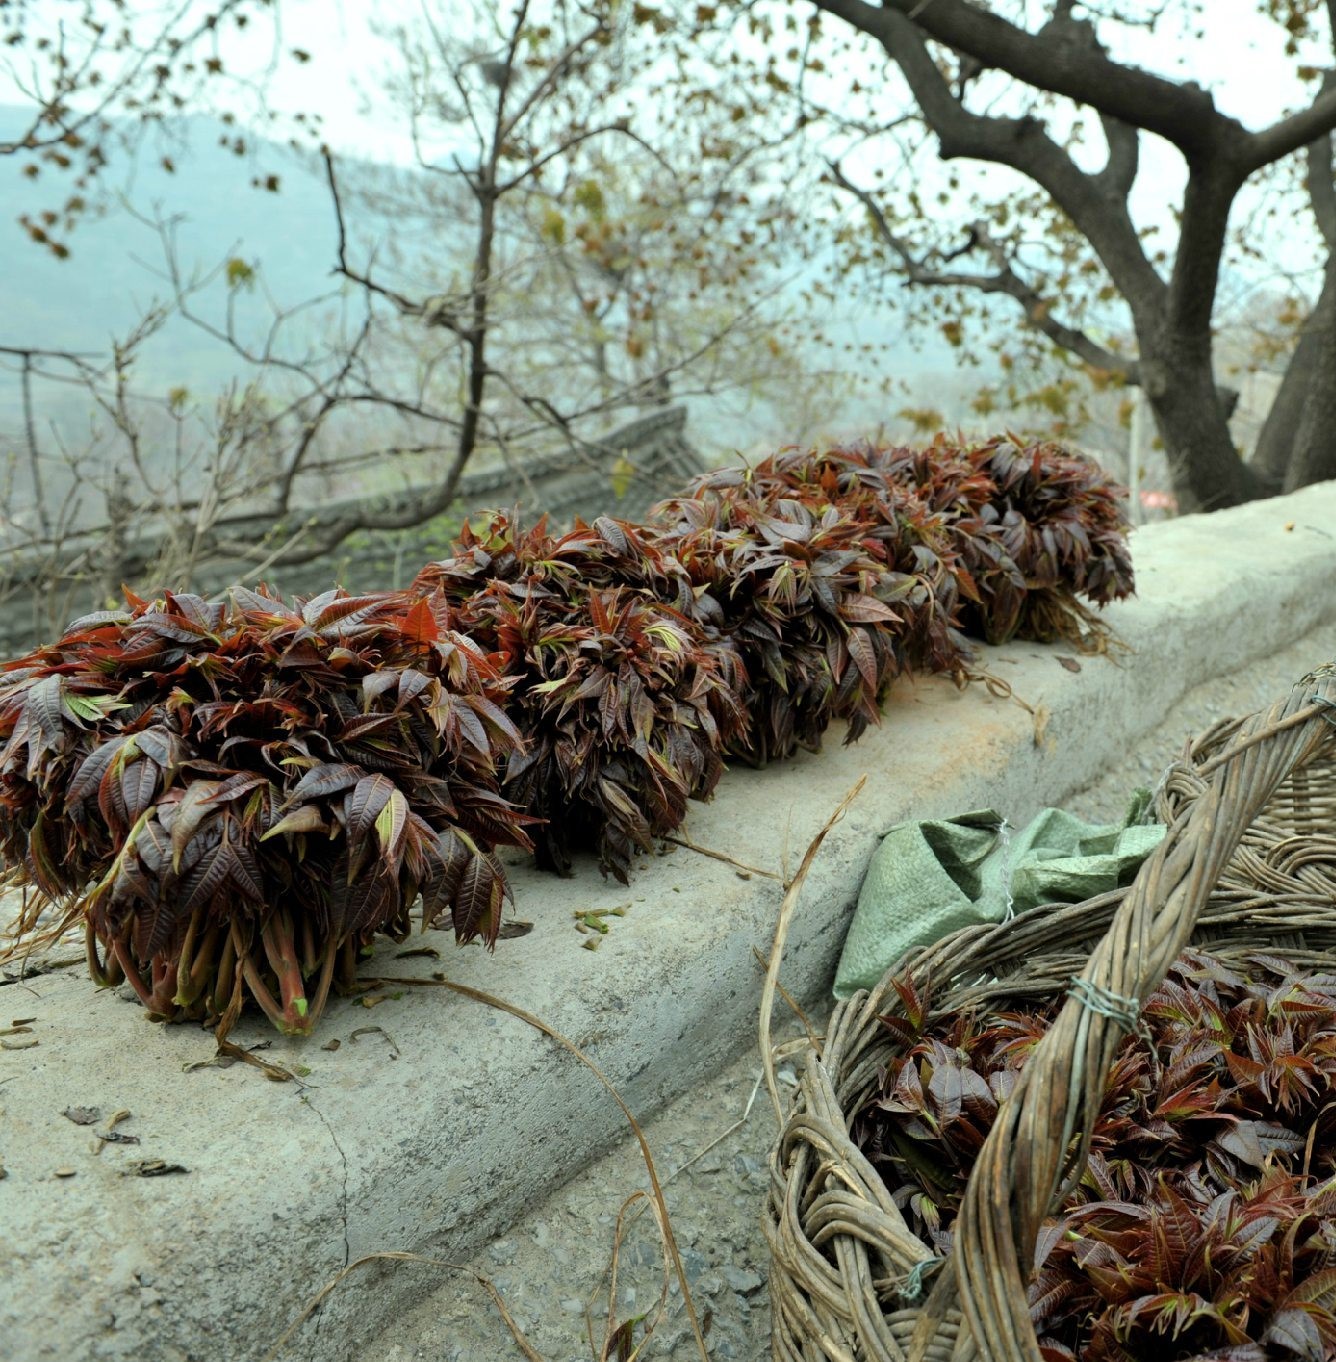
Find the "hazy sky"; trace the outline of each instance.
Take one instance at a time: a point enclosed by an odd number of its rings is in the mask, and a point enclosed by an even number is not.
[[[384,77],[398,66],[394,45],[376,32],[396,23],[420,24],[425,11],[439,30],[449,33],[452,13],[459,24],[475,3],[485,9],[491,0],[282,0],[282,51],[301,46],[313,55],[308,64],[282,59],[267,82],[267,98],[272,108],[290,116],[302,111],[320,112],[324,138],[336,149],[378,160],[412,164],[414,155],[406,117],[384,94]],[[1168,15],[1155,33],[1102,25],[1101,34],[1119,57],[1178,78],[1193,80],[1214,90],[1219,106],[1252,128],[1266,125],[1311,98],[1312,90],[1297,79],[1295,58],[1284,53],[1285,35],[1279,25],[1258,15],[1257,0],[1205,0],[1190,5],[1171,0]],[[1161,227],[1164,245],[1172,245],[1174,229],[1169,205],[1180,202],[1187,171],[1177,151],[1149,136],[1143,137],[1141,167],[1131,200],[1134,219],[1143,226]],[[261,69],[272,54],[272,34],[261,33],[261,24],[249,35],[233,34],[226,56],[229,67]],[[1022,181],[1002,169],[966,166],[961,174],[964,185],[985,185],[991,198]],[[947,169],[931,158],[919,166],[915,176],[926,195],[945,185]],[[845,167],[865,184],[872,184],[872,164],[855,153]],[[848,71],[833,70],[826,97],[838,103]],[[863,84],[877,88],[879,60],[872,54]],[[1329,63],[1332,55],[1320,51],[1304,55],[1317,66]],[[1102,159],[1102,138],[1094,131],[1090,155]],[[869,142],[866,149],[870,157],[884,156],[887,150]],[[1163,0],[1130,0],[1130,5],[1144,9]],[[510,0],[498,0],[499,14],[511,14]],[[691,0],[658,0],[667,9]],[[1049,8],[1037,0],[1029,7],[1036,12]],[[888,113],[894,113],[894,96],[887,96]]]
[[[308,66],[285,61],[269,85],[269,96],[275,107],[290,112],[317,108],[324,117],[327,140],[342,148],[411,160],[411,150],[402,122],[380,97],[380,108],[364,104],[377,93],[377,71],[394,67],[394,49],[374,33],[371,19],[415,21],[425,7],[447,31],[451,9],[463,8],[459,0],[290,0],[283,0],[286,46],[304,46],[315,58]],[[1210,0],[1203,5],[1205,38],[1195,39],[1189,26],[1167,18],[1157,34],[1127,33],[1120,38],[1119,54],[1148,67],[1212,87],[1222,109],[1255,127],[1272,120],[1303,99],[1303,89],[1295,76],[1295,59],[1284,55],[1284,36],[1278,24],[1259,17],[1255,0]],[[256,41],[233,44],[237,60],[253,63],[267,56],[267,41],[257,32]],[[661,0],[666,9],[680,0]]]
[[[244,32],[228,28],[218,49],[228,73],[263,83],[268,106],[290,121],[299,113],[320,114],[322,135],[337,151],[410,165],[414,154],[406,117],[384,93],[385,80],[398,66],[395,46],[377,31],[396,24],[420,25],[426,12],[441,31],[492,0],[281,0],[274,6],[279,26],[259,11]],[[1100,32],[1115,48],[1114,55],[1212,88],[1221,108],[1254,127],[1267,124],[1312,95],[1296,77],[1296,59],[1285,55],[1281,26],[1257,15],[1257,0],[1170,0],[1169,14],[1155,35],[1103,26]],[[1144,136],[1140,171],[1132,203],[1138,222],[1165,228],[1165,245],[1173,245],[1169,206],[1180,200],[1185,168],[1176,151]],[[987,171],[965,169],[965,185],[987,184],[991,197],[1006,192],[1009,173],[994,167]],[[861,159],[856,153],[845,163],[855,179],[871,186],[875,158],[886,153],[873,142]],[[47,24],[81,8],[84,0],[40,0],[34,11]],[[945,172],[931,157],[915,169],[916,181],[927,198],[945,179]],[[132,10],[146,27],[175,0],[132,0]],[[22,93],[3,74],[3,62],[17,54],[0,50],[0,102],[22,102]],[[874,54],[858,77],[871,89],[888,85]],[[852,73],[839,66],[827,79],[826,97],[835,100]],[[254,100],[241,91],[232,103],[241,118],[254,110]],[[1181,16],[1200,12],[1205,33],[1199,39]],[[1318,65],[1331,62],[1331,54],[1318,51],[1303,57]],[[881,105],[889,116],[897,110],[892,86]],[[302,64],[290,55],[295,48],[309,52],[311,60]],[[502,21],[511,11],[511,0],[497,0]],[[1098,159],[1102,143],[1096,131],[1089,154]],[[693,0],[658,0],[667,9]],[[1029,8],[1036,14],[1046,7],[1033,0]],[[1129,4],[1146,7],[1151,0],[1128,0]],[[535,13],[545,8],[543,0],[534,0]]]
[[[338,149],[407,163],[413,155],[406,128],[380,92],[379,74],[394,67],[394,47],[375,34],[373,22],[416,22],[425,8],[447,32],[451,16],[466,8],[467,0],[282,0],[276,7],[281,23],[279,48],[285,53],[299,46],[313,56],[305,66],[284,55],[270,75],[267,67],[274,50],[274,29],[261,15],[242,33],[228,31],[220,50],[229,71],[266,79],[268,103],[281,113],[319,112],[327,140]],[[1295,75],[1295,60],[1284,55],[1280,26],[1257,16],[1255,0],[1211,0],[1193,7],[1205,10],[1205,38],[1196,40],[1185,25],[1169,18],[1155,35],[1127,34],[1120,38],[1118,54],[1155,69],[1212,86],[1221,108],[1255,126],[1271,120],[1304,97]],[[43,0],[37,22],[55,23],[62,13],[82,9],[82,0]],[[11,77],[0,70],[0,102],[24,102]],[[158,0],[135,0],[134,8],[146,25],[161,8]],[[660,0],[667,9],[680,0]]]
[[[268,106],[290,119],[300,112],[321,114],[323,137],[338,151],[407,165],[414,159],[406,118],[383,93],[385,77],[397,67],[395,47],[374,31],[378,26],[419,23],[424,7],[448,33],[451,19],[491,0],[277,0],[280,31],[260,12],[242,34],[230,29],[221,39],[220,54],[229,73],[264,81]],[[1107,41],[1117,34],[1114,56],[1211,87],[1221,108],[1256,128],[1272,121],[1311,93],[1295,77],[1296,59],[1285,55],[1281,27],[1257,16],[1255,0],[1203,0],[1191,6],[1170,0],[1171,6],[1204,12],[1205,36],[1198,38],[1180,22],[1167,19],[1156,36],[1103,29]],[[1146,137],[1133,207],[1141,223],[1168,222],[1166,206],[1179,198],[1183,174],[1181,159],[1167,147]],[[868,328],[858,338],[880,337],[897,319],[879,299],[868,296],[862,321],[857,298],[842,303],[842,323]],[[35,0],[30,9],[33,23],[54,24],[64,16],[77,15],[85,0]],[[861,71],[835,70],[831,89],[854,76],[875,89],[883,79],[875,53]],[[13,49],[0,49],[0,103],[23,103],[23,93],[5,73],[3,63],[20,55]],[[131,11],[146,25],[182,0],[130,0]],[[888,361],[903,370],[910,364],[902,344],[887,345]],[[918,183],[932,188],[943,173],[929,161]],[[243,119],[255,105],[239,94],[233,105]],[[1333,61],[1330,52],[1318,52],[1304,56],[1318,66]],[[950,367],[940,344],[932,352],[931,364]],[[665,8],[694,5],[694,0],[653,0]],[[312,54],[305,65],[290,56],[295,47]],[[511,12],[512,0],[495,0],[503,17]],[[1290,263],[1307,261],[1310,252],[1289,252]],[[989,172],[988,185],[998,190],[1000,171]],[[897,111],[890,94],[883,104],[888,117]],[[1040,0],[1029,0],[1032,13],[1041,12]],[[191,211],[191,204],[171,204],[173,210]],[[850,170],[869,171],[851,158]],[[800,15],[810,12],[806,5],[794,4]],[[534,10],[542,10],[546,0],[534,0]],[[870,184],[870,173],[857,176]]]

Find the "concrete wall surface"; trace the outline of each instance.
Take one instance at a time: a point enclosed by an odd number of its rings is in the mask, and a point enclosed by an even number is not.
[[[332,1003],[314,1039],[291,1042],[248,1020],[233,1039],[270,1044],[263,1057],[302,1070],[300,1082],[272,1083],[250,1065],[190,1068],[215,1052],[200,1028],[151,1026],[118,992],[96,992],[78,964],[0,986],[0,1029],[30,1017],[32,1048],[0,1051],[0,1355],[18,1361],[236,1362],[261,1358],[310,1296],[347,1262],[370,1251],[404,1249],[457,1261],[514,1223],[531,1203],[621,1133],[622,1116],[571,1055],[518,1021],[438,988],[378,988],[372,998]],[[981,662],[1049,716],[1043,744],[1022,707],[933,677],[896,687],[881,728],[849,748],[832,732],[825,752],[761,771],[731,771],[712,804],[692,809],[687,837],[765,870],[794,869],[819,826],[862,773],[869,783],[817,857],[791,931],[782,982],[802,1000],[828,989],[855,894],[879,836],[894,822],[992,805],[1017,822],[1087,783],[1131,739],[1159,722],[1190,686],[1235,669],[1336,617],[1336,482],[1233,511],[1147,527],[1133,538],[1140,597],[1107,613],[1129,653],[1059,665],[1069,649],[1023,644],[981,650]],[[753,1043],[761,972],[751,949],[769,950],[781,885],[681,847],[649,860],[626,888],[600,879],[591,863],[566,882],[515,869],[516,916],[535,926],[491,955],[434,932],[407,945],[434,945],[441,956],[400,958],[393,943],[379,947],[367,973],[428,978],[435,969],[534,1011],[588,1050],[638,1114],[647,1114]],[[401,1265],[360,1269],[302,1329],[281,1356],[343,1362],[438,1274]],[[583,950],[573,913],[628,904],[596,951]],[[95,1133],[128,1108],[116,1131],[139,1139],[92,1152]],[[188,1171],[147,1178],[136,1167],[155,1159]],[[101,1120],[77,1126],[63,1111],[97,1107]]]

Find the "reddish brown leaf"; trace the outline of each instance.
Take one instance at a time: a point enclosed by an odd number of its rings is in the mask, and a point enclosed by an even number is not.
[[[430,604],[426,598],[422,598],[411,607],[405,616],[402,627],[405,634],[414,642],[420,645],[433,644],[440,636]]]

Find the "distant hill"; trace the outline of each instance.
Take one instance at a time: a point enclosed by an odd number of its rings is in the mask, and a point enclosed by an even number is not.
[[[284,147],[263,144],[255,164],[220,147],[221,123],[192,117],[172,130],[185,144],[170,174],[153,155],[142,155],[133,167],[112,161],[106,183],[125,187],[139,213],[176,216],[180,263],[186,273],[211,267],[232,254],[260,267],[266,286],[280,304],[291,305],[330,290],[336,233],[327,190],[312,166]],[[70,236],[71,257],[62,261],[29,242],[15,219],[21,206],[57,206],[69,189],[52,170],[35,183],[23,177],[16,158],[0,158],[0,237],[6,266],[0,279],[0,342],[81,351],[103,351],[112,337],[124,334],[153,299],[165,295],[161,248],[153,230],[113,203],[102,216],[83,221]],[[146,355],[140,383],[207,385],[234,372],[224,350],[191,328],[177,324]],[[280,175],[281,192],[274,194],[251,186],[257,164]],[[15,134],[21,126],[22,110],[0,105],[0,138]],[[224,293],[220,284],[200,307],[216,306]]]
[[[258,269],[264,292],[287,308],[335,291],[336,226],[322,167],[315,159],[247,133],[251,153],[239,158],[219,142],[235,135],[214,119],[196,116],[173,122],[161,150],[171,152],[174,173],[162,166],[159,150],[147,145],[135,161],[113,157],[104,186],[120,189],[140,215],[162,214],[174,218],[180,266],[187,276],[236,255]],[[72,255],[63,262],[27,240],[16,219],[19,212],[59,206],[70,188],[57,171],[45,171],[36,183],[24,177],[16,158],[0,158],[0,344],[38,346],[104,355],[156,298],[166,297],[161,246],[154,231],[117,203],[79,225],[69,238]],[[179,385],[198,395],[212,394],[245,371],[228,348],[183,321],[173,320],[140,353],[133,380],[135,390],[158,398]],[[955,366],[955,356],[935,340],[916,352],[907,342],[902,312],[893,305],[866,306],[853,297],[826,322],[829,335],[852,344],[874,342],[876,350],[860,362],[878,375],[937,376]],[[370,211],[349,196],[346,205],[354,240],[375,240],[379,269],[388,275],[398,258],[428,260],[443,276],[459,268],[449,257],[469,244],[442,231],[439,220]],[[737,395],[692,401],[692,426],[706,452],[782,438],[808,438],[821,432],[782,430],[764,403],[751,404]],[[88,404],[79,389],[47,383],[37,385],[40,424],[82,445],[88,430]],[[0,367],[0,456],[22,444],[18,378]],[[345,164],[341,177],[348,189],[360,182],[384,188],[400,177],[413,198],[413,174],[364,162]],[[194,302],[201,314],[220,320],[227,289],[219,279]],[[888,415],[881,404],[852,402],[845,410],[851,424],[874,425]],[[260,290],[241,300],[238,314],[256,328],[269,320]],[[17,134],[23,125],[23,110],[0,104],[0,138]],[[298,342],[302,328],[327,326],[328,310],[308,313],[287,334]],[[271,194],[251,181],[277,173],[281,191]],[[816,358],[822,367],[832,362],[827,351]]]

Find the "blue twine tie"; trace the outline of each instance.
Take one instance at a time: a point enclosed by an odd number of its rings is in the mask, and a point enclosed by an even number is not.
[[[914,1303],[922,1297],[924,1289],[924,1279],[927,1274],[935,1270],[946,1261],[945,1257],[935,1256],[917,1261],[906,1275],[898,1290],[898,1294],[901,1300],[907,1303]]]
[[[1093,1013],[1108,1017],[1129,1033],[1137,1032],[1139,1024],[1140,1004],[1137,999],[1115,993],[1086,978],[1073,976],[1070,981],[1068,996],[1073,997]]]

